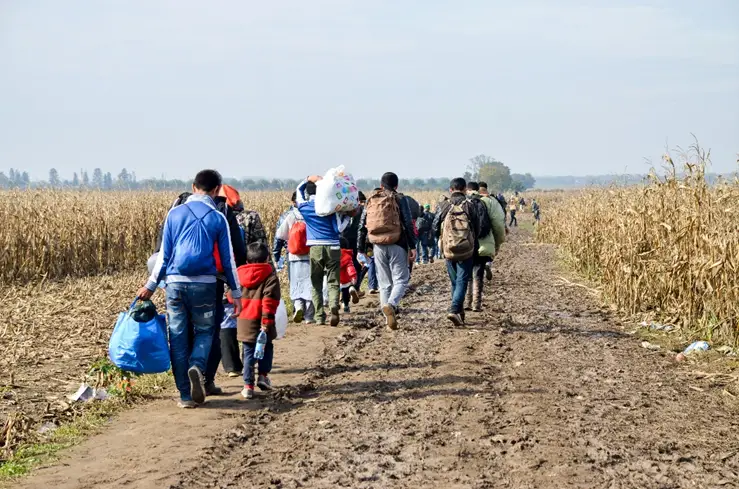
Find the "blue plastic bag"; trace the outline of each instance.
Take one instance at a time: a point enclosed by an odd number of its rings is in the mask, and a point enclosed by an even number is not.
[[[147,322],[137,322],[131,316],[131,312],[138,300],[134,300],[127,312],[120,313],[116,322],[109,344],[109,357],[113,364],[123,370],[139,374],[149,374],[167,372],[170,368],[170,357],[165,316],[157,314],[153,319]]]

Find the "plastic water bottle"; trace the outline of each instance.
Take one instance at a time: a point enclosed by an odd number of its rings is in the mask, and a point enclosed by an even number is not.
[[[257,338],[256,346],[254,355],[255,359],[259,360],[263,359],[268,338],[266,332],[261,331]]]

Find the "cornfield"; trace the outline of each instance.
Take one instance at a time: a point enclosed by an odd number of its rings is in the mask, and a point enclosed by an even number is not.
[[[142,269],[155,246],[159,227],[176,195],[166,192],[93,192],[40,190],[2,192],[0,196],[0,217],[3,227],[0,237],[0,280],[5,283],[17,282],[25,283],[48,279],[89,276],[119,271]],[[259,212],[267,231],[272,233],[281,212],[289,206],[289,193],[271,192],[253,192],[242,195],[246,208]]]
[[[601,283],[605,298],[627,314],[645,316],[679,325],[686,335],[736,344],[739,335],[739,180],[724,181],[712,186],[707,183],[705,176],[707,157],[696,148],[692,158],[686,156],[685,170],[680,176],[670,155],[665,156],[666,176],[660,177],[653,173],[646,184],[640,187],[618,187],[562,193],[544,203],[542,224],[538,232],[538,240],[560,245],[582,273]]]

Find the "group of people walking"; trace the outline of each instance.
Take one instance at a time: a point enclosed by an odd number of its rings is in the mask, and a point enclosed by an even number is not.
[[[409,287],[414,263],[430,263],[443,256],[452,287],[451,302],[446,318],[457,327],[465,324],[467,311],[481,312],[485,281],[492,279],[491,264],[507,233],[505,200],[489,195],[486,183],[454,178],[432,213],[430,204],[420,206],[414,199],[399,192],[399,177],[390,171],[381,176],[380,186],[367,195],[360,193],[359,207],[351,212],[320,215],[316,212],[316,189],[321,177],[312,175],[301,182],[291,196],[291,206],[279,220],[271,253],[259,215],[244,209],[237,190],[222,184],[220,175],[214,170],[203,170],[195,176],[191,192],[177,197],[162,226],[160,250],[150,261],[151,276],[137,296],[148,301],[159,286],[165,288],[173,375],[180,394],[179,407],[191,408],[203,403],[206,397],[223,393],[215,384],[215,374],[221,361],[229,376],[244,376],[243,398],[253,398],[255,386],[263,390],[273,389],[270,378],[276,337],[275,316],[282,296],[276,270],[286,263],[294,322],[340,325],[342,311],[347,314],[363,295],[362,284],[367,275],[370,294],[379,295],[380,309],[389,330],[399,328],[399,306]],[[267,345],[256,345],[261,331],[267,335]]]

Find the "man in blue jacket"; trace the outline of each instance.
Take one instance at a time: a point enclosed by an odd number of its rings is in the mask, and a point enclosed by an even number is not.
[[[326,324],[326,316],[323,300],[323,284],[324,274],[327,278],[329,303],[331,315],[330,325],[335,327],[339,325],[340,273],[340,265],[341,253],[340,240],[342,232],[349,224],[352,217],[338,213],[326,216],[316,215],[315,206],[316,182],[321,181],[321,176],[312,176],[301,182],[297,189],[296,200],[298,208],[306,223],[307,239],[307,244],[310,248],[311,278],[313,289],[313,300],[316,316],[320,324]]]
[[[217,247],[221,259],[223,271],[234,298],[234,315],[238,316],[242,310],[241,291],[237,276],[229,228],[226,218],[216,207],[214,200],[218,194],[222,183],[220,174],[213,170],[203,170],[197,174],[192,186],[193,193],[183,205],[176,206],[170,210],[164,224],[161,249],[151,275],[145,286],[138,293],[139,299],[148,300],[153,296],[159,282],[166,276],[166,297],[172,369],[180,396],[179,407],[192,408],[204,402],[206,397],[204,373],[206,369],[216,324],[217,278],[218,273],[214,253]]]

